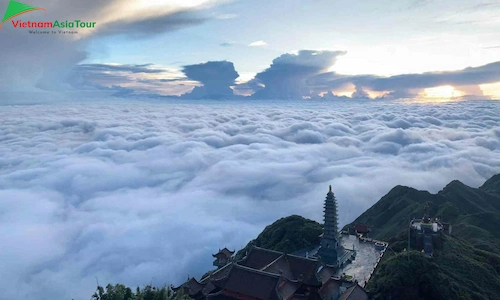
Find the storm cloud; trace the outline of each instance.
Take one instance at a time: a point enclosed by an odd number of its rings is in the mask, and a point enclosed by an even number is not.
[[[149,284],[180,283],[189,276],[199,276],[212,267],[212,253],[222,246],[238,250],[277,218],[296,213],[321,222],[323,201],[329,184],[333,186],[339,205],[341,225],[351,221],[396,185],[401,184],[437,192],[455,178],[475,187],[500,170],[500,105],[492,100],[433,105],[404,102],[366,102],[338,101],[335,107],[326,102],[258,101],[236,105],[227,101],[166,103],[116,100],[107,102],[86,100],[82,101],[42,105],[2,106],[0,110],[0,229],[3,243],[9,246],[0,248],[0,286],[6,299],[87,299],[95,289],[95,275],[101,284],[120,282],[131,286]]]
[[[118,96],[123,96],[132,97],[148,95],[152,97],[156,97],[170,95],[180,95],[192,89],[198,83],[185,78],[184,74],[174,69],[168,69],[159,67],[152,64],[133,65],[113,64],[82,64],[74,67],[67,77],[67,82],[76,90],[87,90],[108,91]]]
[[[345,54],[345,52],[339,51],[324,51],[302,50],[295,54],[284,54],[274,60],[269,68],[255,76],[254,78],[264,85],[264,88],[253,95],[254,98],[265,99],[300,99],[304,96],[310,96],[310,89],[306,84],[306,80],[313,76],[324,72],[335,63],[338,57]]]
[[[184,66],[183,70],[182,70],[186,77],[192,80],[200,82],[203,86],[195,87],[192,92],[188,93],[183,97],[194,99],[213,99],[228,98],[234,95],[231,86],[235,85],[235,80],[240,76],[236,71],[232,62],[224,61],[211,61],[204,63]]]
[[[118,0],[107,1],[47,0],[38,0],[36,6],[46,8],[46,13],[40,12],[29,13],[29,21],[64,20],[78,20],[96,22],[95,29],[79,29],[78,35],[66,35],[60,34],[40,35],[28,33],[28,29],[15,29],[8,23],[4,24],[0,33],[0,38],[3,44],[9,46],[0,57],[0,91],[33,91],[40,90],[65,91],[74,88],[67,80],[73,68],[87,58],[86,46],[95,38],[105,36],[128,35],[144,38],[160,33],[199,24],[209,19],[201,11],[215,4],[218,1],[200,1],[195,5],[183,5],[164,3],[160,5],[137,0],[128,1]],[[0,11],[5,11],[9,1],[1,1],[0,6]]]
[[[428,72],[420,74],[406,74],[384,77],[373,75],[359,75],[351,76],[339,74],[332,72],[325,73],[315,76],[310,79],[310,88],[318,90],[324,90],[339,89],[351,84],[355,85],[357,90],[366,88],[372,91],[388,92],[388,96],[409,98],[415,96],[415,91],[433,87],[449,85],[454,87],[459,90],[463,91],[466,95],[481,96],[480,84],[486,84],[500,82],[500,62],[495,62],[483,66],[466,68],[462,70],[452,71],[432,72]]]

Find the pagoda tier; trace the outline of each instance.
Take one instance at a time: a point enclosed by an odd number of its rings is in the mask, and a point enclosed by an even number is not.
[[[318,249],[318,254],[323,262],[329,265],[336,266],[338,263],[338,257],[344,253],[343,248],[339,245],[338,236],[338,226],[337,203],[334,195],[330,185],[329,191],[325,200],[324,207],[324,221],[323,234],[321,238],[321,246],[319,250]]]

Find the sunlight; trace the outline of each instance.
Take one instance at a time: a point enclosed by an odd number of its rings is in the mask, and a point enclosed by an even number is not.
[[[441,86],[430,88],[425,89],[424,92],[423,96],[427,98],[432,98],[449,99],[463,96],[465,94],[464,93],[455,89],[454,87],[448,85],[446,86]]]
[[[498,83],[486,84],[480,85],[480,88],[485,96],[488,96],[492,98],[493,99],[500,99],[500,82],[496,82]]]

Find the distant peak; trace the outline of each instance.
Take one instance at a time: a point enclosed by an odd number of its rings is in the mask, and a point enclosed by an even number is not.
[[[486,191],[490,193],[494,193],[495,194],[500,195],[500,174],[496,174],[498,175],[495,175],[486,181],[479,189]]]
[[[404,194],[415,189],[412,188],[407,186],[398,185],[394,187],[383,197],[396,197],[396,196]]]
[[[460,190],[464,188],[471,188],[458,180],[453,180],[444,187],[440,192],[440,193],[444,192],[448,192],[456,190]]]
[[[458,180],[454,180],[450,182],[447,186],[460,185],[466,185],[462,183],[462,182]]]
[[[500,174],[496,174],[486,181],[484,185],[498,183],[500,183]]]

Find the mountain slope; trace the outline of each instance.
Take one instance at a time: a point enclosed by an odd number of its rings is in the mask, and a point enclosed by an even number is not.
[[[283,251],[289,253],[305,248],[319,244],[320,242],[319,236],[322,232],[322,226],[318,223],[314,221],[306,219],[300,216],[295,215],[280,219],[267,227],[263,231],[256,239],[251,241],[241,250],[236,254],[236,258],[239,259],[243,257],[247,251],[253,246],[260,247],[277,251]]]
[[[366,224],[372,227],[371,237],[387,240],[392,251],[387,252],[366,288],[379,299],[500,299],[500,220],[500,175],[495,175],[479,188],[472,188],[458,181],[453,181],[437,194],[432,194],[407,187],[397,186],[379,201],[344,229],[358,223]],[[422,217],[425,204],[429,203],[429,214],[452,224],[452,236],[440,233],[433,259],[428,259],[417,249],[409,253],[404,251],[408,246],[408,219]]]
[[[441,233],[441,247],[435,251],[433,259],[429,259],[423,254],[417,251],[393,253],[388,252],[376,270],[366,289],[378,299],[499,299],[498,291],[500,291],[500,256],[490,252],[480,250],[461,240]],[[391,239],[390,243],[397,251],[406,243],[407,235],[402,234],[396,238]]]
[[[359,223],[369,225],[372,229],[371,236],[378,239],[385,240],[398,235],[402,230],[406,230],[410,219],[422,217],[425,206],[428,202],[430,215],[452,224],[453,236],[466,240],[473,245],[484,250],[500,253],[500,176],[496,175],[487,181],[479,188],[472,188],[458,181],[453,181],[437,194],[432,194],[425,191],[419,191],[409,187],[397,186],[353,222],[345,227],[346,230]]]
[[[480,189],[485,192],[487,192],[494,195],[500,196],[500,174],[497,174],[485,182],[479,189]]]

